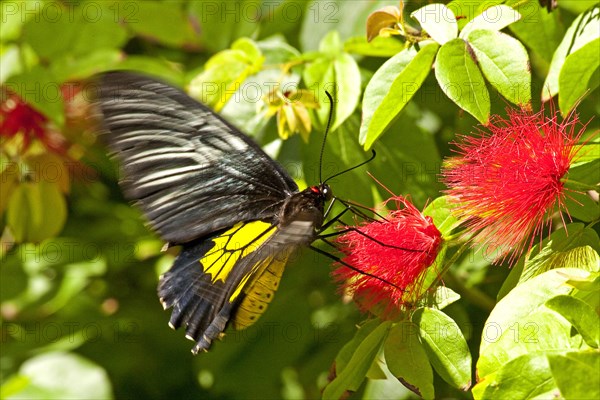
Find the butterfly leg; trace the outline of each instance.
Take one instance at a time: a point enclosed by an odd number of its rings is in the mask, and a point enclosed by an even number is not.
[[[344,229],[333,233],[319,235],[318,238],[322,240],[331,237],[337,236],[346,233],[351,232],[355,232],[359,234],[364,237],[365,237],[381,246],[409,252],[423,252],[424,250],[409,249],[407,248],[397,246],[384,243],[354,227],[348,227]]]
[[[363,212],[358,208],[368,209],[367,207],[362,206],[356,207],[356,204],[347,202],[338,198],[334,197],[328,207],[324,214],[324,219],[327,219],[332,210],[336,201],[338,201],[345,206],[344,210],[339,213],[328,221],[321,227],[320,232],[324,231],[336,222],[341,222],[340,218],[349,211],[367,220],[372,221],[377,221]],[[384,217],[369,209],[372,212],[376,215],[383,219],[385,219]]]
[[[309,248],[316,252],[329,258],[333,260],[358,273],[380,281],[393,287],[399,290],[404,292],[404,290],[396,285],[383,278],[374,275],[365,271],[359,269],[345,262],[339,257],[327,252],[312,245],[310,245]],[[324,242],[337,249],[337,246],[327,240],[323,240]]]
[[[353,231],[369,239],[382,246],[410,252],[424,252],[421,250],[409,249],[384,243],[366,234],[359,229],[350,226],[340,219],[349,211],[366,219],[376,222],[382,222],[367,216],[360,208],[367,209],[368,208],[355,203],[348,202],[337,198],[333,198],[325,213],[326,217],[330,213],[336,200],[343,204],[345,206],[344,210],[328,221],[321,227],[320,232],[323,232],[336,222],[338,222],[346,226],[345,229],[335,232],[327,234],[319,234],[317,238],[323,240],[327,238],[336,236]],[[369,209],[372,212],[379,217],[385,219],[383,216]]]

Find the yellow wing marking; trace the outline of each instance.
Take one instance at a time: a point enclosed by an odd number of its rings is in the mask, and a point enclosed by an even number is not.
[[[260,275],[256,280],[246,291],[246,295],[238,307],[235,317],[232,321],[233,327],[238,330],[243,329],[253,324],[260,316],[264,312],[271,301],[278,286],[289,255],[289,251],[281,254],[275,259],[271,256],[262,261],[257,270]],[[237,297],[242,286],[241,284],[232,297],[233,298]],[[244,285],[248,278],[245,277]]]
[[[215,246],[199,260],[202,266],[204,272],[211,275],[211,281],[213,284],[219,280],[225,282],[227,278],[239,259],[247,256],[258,249],[258,247],[268,239],[274,231],[274,226],[268,223],[260,221],[246,223],[240,222],[221,235],[213,239]],[[251,274],[247,274],[243,279],[236,292],[237,294],[246,282]]]

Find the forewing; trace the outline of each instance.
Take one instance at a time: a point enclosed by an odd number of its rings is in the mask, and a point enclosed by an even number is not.
[[[97,103],[104,130],[108,132],[109,145],[122,164],[121,185],[127,198],[139,203],[151,225],[166,241],[173,243],[185,243],[233,225],[237,222],[261,219],[272,220],[286,197],[298,190],[293,180],[280,165],[273,161],[250,139],[205,106],[192,99],[180,90],[154,79],[127,72],[112,72],[100,76]]]

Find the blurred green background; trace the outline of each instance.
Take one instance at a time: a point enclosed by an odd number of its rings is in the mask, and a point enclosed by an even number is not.
[[[177,249],[161,253],[162,242],[144,226],[142,215],[124,200],[117,183],[117,169],[85,120],[85,103],[64,96],[65,88],[78,88],[95,73],[116,68],[133,69],[156,75],[183,87],[202,71],[208,59],[242,37],[249,37],[268,49],[268,43],[305,55],[317,50],[325,34],[335,31],[359,64],[363,87],[388,56],[363,55],[349,44],[364,41],[366,17],[370,12],[395,1],[100,1],[2,1],[0,81],[9,88],[25,87],[25,98],[53,122],[69,144],[59,156],[62,161],[56,178],[49,174],[55,159],[33,163],[31,156],[15,157],[9,148],[2,154],[2,208],[15,185],[13,165],[26,170],[32,186],[45,180],[60,187],[60,192],[50,188],[31,187],[19,193],[23,200],[19,215],[53,215],[63,227],[58,236],[19,245],[5,229],[7,214],[2,216],[1,318],[0,395],[4,398],[319,398],[338,350],[355,334],[356,325],[365,318],[339,294],[330,277],[331,260],[306,250],[288,265],[275,299],[259,322],[245,331],[230,332],[206,354],[191,356],[192,343],[167,327],[170,313],[163,311],[156,294],[157,277],[172,264]],[[378,156],[368,167],[340,176],[331,182],[335,195],[371,206],[389,195],[367,175],[366,169],[396,194],[409,194],[420,209],[443,188],[437,179],[442,158],[450,154],[449,143],[457,132],[469,133],[477,122],[445,97],[431,73],[417,95],[375,147]],[[256,121],[256,107],[231,101],[223,110],[225,116],[268,148],[299,182],[316,183],[323,127],[316,121],[307,144],[297,134],[284,142],[278,138],[275,118]],[[486,268],[490,262],[480,254],[468,254],[452,268],[453,280],[446,283],[463,294],[463,299],[446,309],[469,338],[479,338],[490,308],[480,298],[494,298],[509,270],[502,268]],[[560,8],[549,14],[535,2],[527,2],[540,17],[536,35],[517,25],[513,30],[528,47],[532,61],[534,102],[539,106],[539,93],[553,53],[573,18],[591,4],[585,1],[559,1]],[[358,142],[360,109],[327,138],[324,165],[325,177],[368,158]],[[370,393],[397,398],[416,396],[398,384],[393,387],[370,388]],[[436,397],[470,398],[441,381],[436,381]],[[597,96],[586,100],[580,110],[583,122],[598,113]],[[502,113],[506,103],[491,89],[493,113]],[[469,342],[474,359],[478,351],[478,339]],[[413,10],[428,2],[406,3]],[[50,226],[36,227],[41,236]]]

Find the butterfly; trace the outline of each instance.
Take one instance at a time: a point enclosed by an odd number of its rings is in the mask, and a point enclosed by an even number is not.
[[[126,198],[138,204],[151,226],[169,246],[181,245],[182,249],[170,270],[159,278],[158,295],[165,309],[172,308],[169,324],[174,329],[184,327],[187,338],[197,342],[191,352],[207,351],[215,339],[221,337],[230,323],[235,329],[242,329],[254,323],[269,305],[279,284],[284,267],[294,251],[313,242],[324,227],[325,205],[332,197],[330,188],[325,182],[301,191],[291,176],[253,141],[224,119],[180,90],[155,79],[130,72],[116,71],[100,75],[95,103],[112,153],[121,163],[121,186]]]

